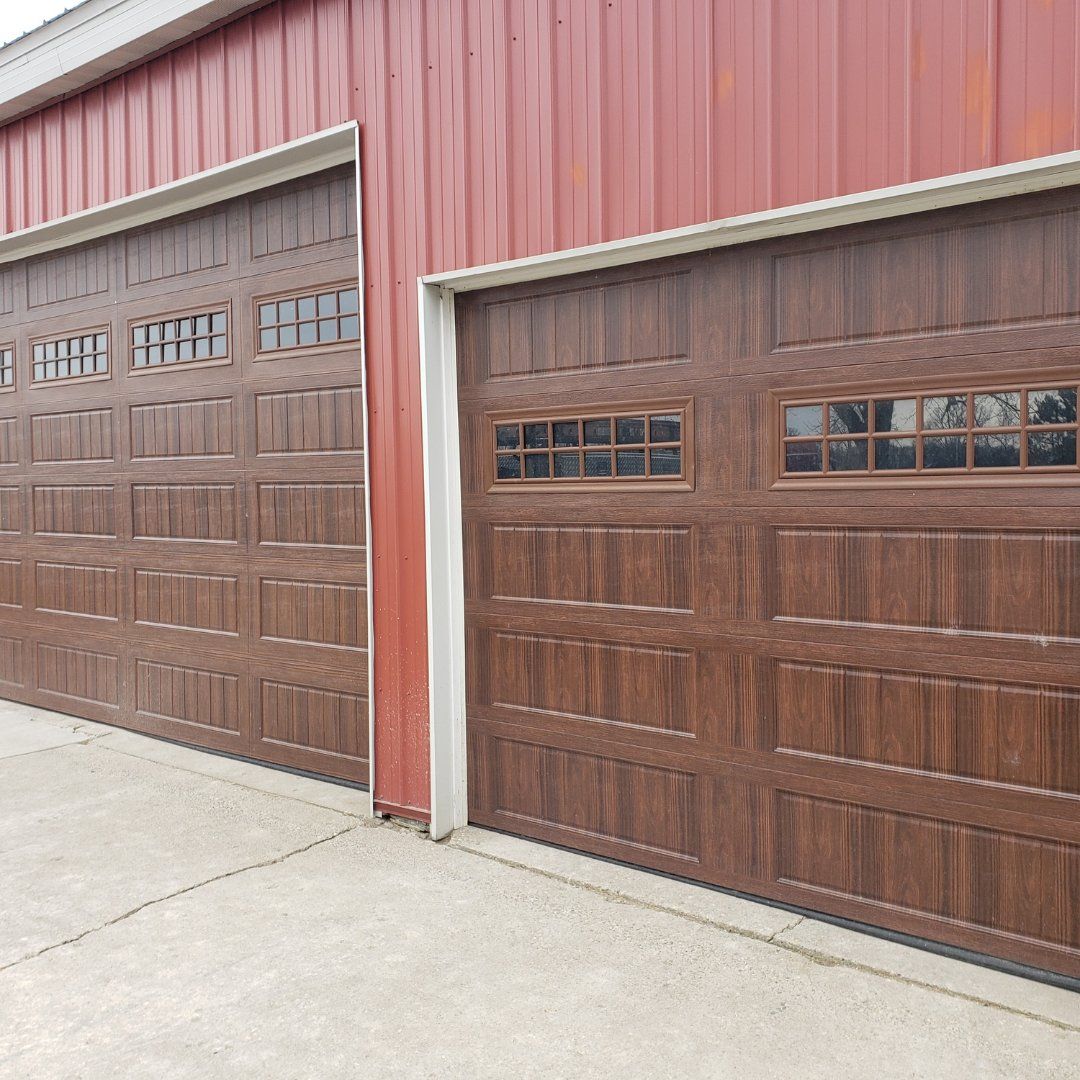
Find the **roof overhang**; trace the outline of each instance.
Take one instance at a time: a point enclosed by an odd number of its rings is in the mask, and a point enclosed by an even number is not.
[[[266,2],[249,0],[87,0],[83,3],[0,49],[0,124],[92,84],[211,27]]]

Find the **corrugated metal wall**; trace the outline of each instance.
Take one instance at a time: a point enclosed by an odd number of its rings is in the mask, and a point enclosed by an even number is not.
[[[1080,0],[283,0],[79,96],[0,130],[0,231],[10,231],[174,179],[351,118],[362,122],[372,439],[376,633],[376,793],[384,802],[422,812],[428,801],[423,531],[415,303],[416,274],[515,257],[1080,147]]]

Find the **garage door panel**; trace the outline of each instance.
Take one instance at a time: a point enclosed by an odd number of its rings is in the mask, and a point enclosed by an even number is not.
[[[368,686],[366,673],[357,667],[335,666],[333,670],[281,664],[255,672],[252,690],[256,745],[260,756],[290,764],[305,755],[313,761],[322,762],[322,770],[352,778],[360,778],[366,768],[368,753]]]
[[[115,563],[62,559],[35,559],[29,576],[34,613],[39,620],[92,620],[105,630],[111,625],[118,627],[125,607],[123,591],[124,585],[122,568]]]
[[[364,486],[361,478],[337,477],[315,481],[290,476],[277,479],[258,479],[252,483],[248,501],[252,532],[252,552],[263,558],[296,556],[301,553],[318,560],[332,562],[352,562],[363,557],[366,543],[365,531]]]
[[[340,170],[273,190],[34,262],[12,278],[16,388],[0,402],[0,489],[0,689],[19,699],[173,738],[356,780],[366,780],[367,663],[362,415],[358,313],[345,312],[352,336],[327,350],[298,348],[256,363],[253,296],[278,287],[272,272],[313,297],[329,277],[353,288],[347,306],[359,307],[355,222],[341,205],[342,226],[329,229],[327,191],[349,191],[351,171]],[[250,262],[251,201],[271,207],[299,207],[309,224],[293,223],[292,239]],[[71,374],[72,340],[88,327],[108,325],[107,376]],[[256,421],[260,396],[265,399],[262,428]]]
[[[120,275],[124,286],[124,295],[131,299],[171,293],[180,279],[185,287],[192,285],[230,285],[236,276],[240,245],[239,215],[235,207],[217,206],[171,219],[164,223],[128,233],[117,243]]]
[[[244,604],[249,600],[250,589],[246,578],[238,573],[221,570],[193,569],[174,569],[136,565],[132,572],[132,618],[137,627],[153,628],[162,641],[199,638],[219,642],[219,648],[230,647],[227,643],[240,642],[244,634],[243,619]]]
[[[112,242],[108,238],[70,250],[40,256],[25,262],[27,308],[32,315],[47,308],[50,315],[61,314],[67,315],[86,309],[89,301],[111,292],[115,283],[115,256]]]
[[[76,540],[91,541],[115,540],[126,535],[126,507],[122,498],[123,486],[117,479],[102,475],[93,482],[54,482],[30,483],[29,488],[30,528],[35,537],[54,537],[70,542]],[[8,492],[12,505],[10,523],[21,522],[21,514],[14,510],[15,497],[13,488]],[[4,522],[4,493],[0,489],[0,531]]]
[[[31,652],[32,644],[22,635],[6,632],[0,635],[0,689],[5,697],[18,699],[26,694],[28,686],[32,685],[32,661]]]
[[[4,399],[0,397],[0,478],[18,470],[22,464],[24,439],[22,433],[21,413],[8,407]]]
[[[1080,934],[1075,907],[1064,899],[1075,892],[1080,864],[1080,845],[1034,836],[1019,835],[994,829],[779,790],[774,793],[779,835],[785,839],[776,848],[776,883],[870,906],[898,921],[919,916],[961,924],[972,943],[980,932],[1000,937],[1011,952],[1021,955],[1055,946],[1059,963],[1076,969],[1080,954]]]
[[[774,255],[773,279],[784,304],[777,312],[775,348],[838,343],[857,343],[938,332],[1076,322],[1076,268],[1069,254],[1080,232],[1080,217],[1074,209],[1063,211],[1056,199],[1044,199],[1041,206],[1031,200],[1022,215],[1003,202],[975,221],[961,213],[932,231],[904,221],[889,229],[853,230],[839,241],[833,235],[803,240],[786,253]],[[960,281],[963,287],[949,292],[936,287],[944,280]]]
[[[17,482],[16,478],[4,477],[0,485],[0,536],[10,539],[20,537],[26,533],[29,523],[25,510],[26,502],[26,486]]]
[[[241,249],[243,261],[242,272],[246,275],[260,275],[293,265],[305,258],[338,256],[355,258],[357,239],[355,172],[335,170],[316,179],[308,179],[278,186],[257,195],[240,206],[241,230],[247,241]]]
[[[943,632],[1052,640],[1066,645],[1080,642],[1080,610],[1075,603],[1080,573],[1080,534],[1045,530],[785,527],[773,530],[774,558],[767,572],[773,583],[770,616],[775,619],[857,626],[898,626],[912,631]]]
[[[686,261],[673,260],[662,267],[627,267],[600,280],[558,284],[557,288],[528,286],[478,293],[460,325],[465,380],[471,385],[512,381],[530,376],[589,375],[613,370],[678,369],[691,363],[691,294],[693,272]]]
[[[241,739],[251,739],[251,677],[245,660],[184,648],[169,648],[156,644],[133,646],[126,659],[128,678],[133,688],[135,715],[146,730],[169,737],[184,737],[183,730],[198,729],[200,738],[213,735],[215,748],[237,750]]]
[[[466,641],[472,676],[468,704],[471,717],[514,723],[526,723],[540,730],[592,737],[654,749],[681,751],[720,743],[728,712],[723,703],[728,684],[728,656],[714,648],[667,645],[637,631],[612,636],[610,627],[575,633],[571,627],[561,625],[557,633],[538,629],[530,623],[481,627],[475,624]]]
[[[165,462],[171,472],[204,472],[209,464],[214,470],[236,468],[245,460],[243,429],[240,425],[241,406],[237,396],[223,387],[222,392],[207,395],[190,389],[174,390],[167,394],[155,394],[153,399],[129,403],[123,423],[124,464],[128,473],[136,474],[140,469],[156,477]]]
[[[132,539],[138,541],[158,541],[182,543],[193,549],[215,545],[233,548],[242,547],[246,544],[246,518],[243,511],[246,492],[244,482],[237,479],[198,480],[194,479],[181,481],[135,481],[130,484]]]
[[[505,828],[571,844],[691,875],[701,860],[699,782],[694,774],[668,766],[614,759],[567,745],[552,745],[515,738],[512,728],[486,734],[486,725],[477,725],[471,739],[470,785],[475,788],[475,820]]]
[[[30,461],[33,466],[79,464],[112,465],[117,459],[117,425],[116,410],[113,406],[104,405],[92,408],[62,408],[55,411],[30,414]]]
[[[251,611],[253,622],[253,653],[271,658],[293,658],[302,662],[351,664],[349,657],[363,656],[367,650],[367,598],[364,581],[325,570],[312,570],[307,567],[286,572],[283,568],[262,569],[255,573],[252,584],[254,595]]]
[[[747,675],[751,690],[764,693],[753,714],[760,717],[756,744],[782,754],[890,769],[1024,789],[1029,794],[1080,795],[1080,691],[1077,687],[939,674],[772,657],[755,658]]]
[[[118,640],[89,634],[76,637],[55,629],[35,631],[30,652],[30,677],[27,688],[34,693],[38,703],[62,711],[73,711],[81,715],[113,722],[124,704],[125,685],[122,678],[120,644]]]

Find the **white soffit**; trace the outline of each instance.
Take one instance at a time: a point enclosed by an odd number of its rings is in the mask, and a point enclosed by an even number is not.
[[[420,280],[425,285],[461,292],[531,281],[777,237],[791,235],[1073,185],[1080,182],[1080,150],[1055,155],[713,221],[690,226],[551,253],[424,276]]]
[[[272,148],[189,177],[84,211],[0,236],[0,265],[45,252],[49,252],[143,225],[352,161],[357,155],[357,123],[348,123]]]
[[[0,49],[0,123],[6,122],[52,100],[67,95],[135,63],[213,25],[259,5],[251,0],[88,0]]]

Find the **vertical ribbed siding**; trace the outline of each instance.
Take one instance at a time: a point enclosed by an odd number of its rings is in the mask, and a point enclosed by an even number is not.
[[[376,631],[376,793],[388,803],[423,809],[428,800],[422,477],[414,283],[417,274],[551,250],[1076,148],[1080,143],[1076,103],[1080,96],[1080,0],[1023,3],[1004,0],[460,0],[282,0],[104,84],[0,130],[0,230],[11,231],[172,180],[354,117],[362,123],[364,190]]]

